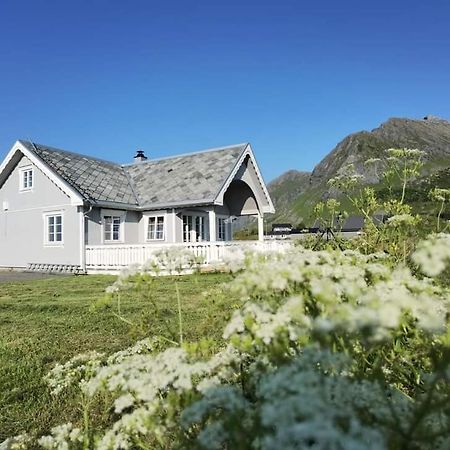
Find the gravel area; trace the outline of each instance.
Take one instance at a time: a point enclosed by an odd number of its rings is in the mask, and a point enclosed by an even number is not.
[[[31,280],[42,279],[46,279],[54,277],[68,276],[71,274],[55,274],[35,272],[29,272],[13,270],[0,270],[0,283],[5,282],[27,281]]]

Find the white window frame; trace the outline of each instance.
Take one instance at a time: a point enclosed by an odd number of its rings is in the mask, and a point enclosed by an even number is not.
[[[107,244],[111,244],[124,243],[125,239],[125,223],[126,211],[116,210],[101,210],[101,220],[102,228],[101,226],[102,239],[102,243]],[[119,230],[119,239],[115,240],[113,239],[107,240],[105,237],[106,228],[105,225],[105,217],[110,217],[114,218],[118,217],[120,219]],[[113,238],[113,230],[111,230],[112,236]]]
[[[223,216],[217,216],[216,224],[216,228],[217,240],[220,241],[227,241],[227,228],[228,224],[227,221],[227,217]],[[223,236],[219,235],[221,234],[220,224],[221,220],[223,224]]]
[[[34,169],[32,165],[27,165],[29,166],[20,167],[19,170],[19,192],[28,192],[32,191],[34,187],[35,177],[35,173]],[[31,172],[31,185],[27,185],[27,186],[24,185],[25,179],[26,174],[28,173]]]
[[[166,241],[167,219],[166,214],[148,214],[150,215],[146,215],[145,226],[144,234],[146,242],[162,241]],[[162,232],[163,234],[162,238],[156,238],[158,219],[160,218],[164,219],[163,220],[163,228]],[[153,238],[149,238],[148,235],[150,220],[150,219],[154,219],[155,221],[155,237]]]
[[[51,211],[43,213],[44,231],[44,246],[49,247],[60,247],[64,246],[64,212],[60,210],[58,211]],[[50,224],[49,222],[51,217],[61,217],[61,241],[51,241],[49,238],[49,230]],[[53,231],[56,238],[56,230]]]
[[[208,214],[202,211],[196,212],[190,211],[186,211],[181,213],[182,225],[182,242],[208,242]],[[195,232],[198,233],[196,222],[197,217],[199,220],[199,224],[202,232],[204,233],[199,236],[198,235],[195,241],[190,239],[191,233]],[[189,230],[186,231],[183,216],[191,217],[192,228]]]

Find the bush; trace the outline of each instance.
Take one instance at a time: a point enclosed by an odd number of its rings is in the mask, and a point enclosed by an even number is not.
[[[112,449],[124,448],[273,449],[387,449],[396,448],[443,449],[449,446],[450,420],[449,410],[450,338],[448,328],[449,280],[435,281],[450,263],[450,235],[439,234],[420,244],[413,257],[418,273],[414,276],[409,269],[381,254],[364,255],[355,251],[312,251],[297,247],[284,255],[256,255],[245,260],[245,268],[237,273],[229,289],[243,301],[224,330],[226,346],[217,353],[209,342],[197,342],[169,347],[155,337],[137,343],[134,347],[111,355],[91,354],[75,358],[64,365],[57,365],[46,379],[55,395],[63,395],[66,388],[78,388],[83,412],[78,424],[62,424],[45,437],[21,436],[2,443],[2,449],[40,445],[44,448],[89,448]]]

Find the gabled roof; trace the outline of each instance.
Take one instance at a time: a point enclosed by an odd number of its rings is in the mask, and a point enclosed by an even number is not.
[[[117,164],[86,156],[79,154],[21,140],[19,142],[31,152],[37,156],[87,200],[92,200],[98,202],[113,202],[129,204],[137,204],[137,199],[133,192],[132,188],[124,168]]]
[[[160,205],[166,206],[187,203],[213,203],[231,172],[236,165],[247,144],[236,145],[208,151],[143,162],[126,166],[128,172],[138,194],[139,204],[143,206]]]
[[[251,153],[250,145],[246,143],[188,154],[125,165],[115,163],[27,141],[23,140],[17,142],[29,156],[41,162],[53,172],[58,178],[83,199],[99,205],[113,205],[125,208],[143,208],[147,209],[189,205],[212,204],[238,167],[246,150]]]

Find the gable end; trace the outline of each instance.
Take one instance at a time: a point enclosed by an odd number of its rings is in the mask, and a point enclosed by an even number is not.
[[[31,151],[20,141],[16,141],[7,155],[0,167],[0,190],[3,185],[22,157],[25,156],[39,169],[59,188],[69,197],[73,206],[79,206],[83,205],[83,197],[71,186],[56,173],[32,151]]]

